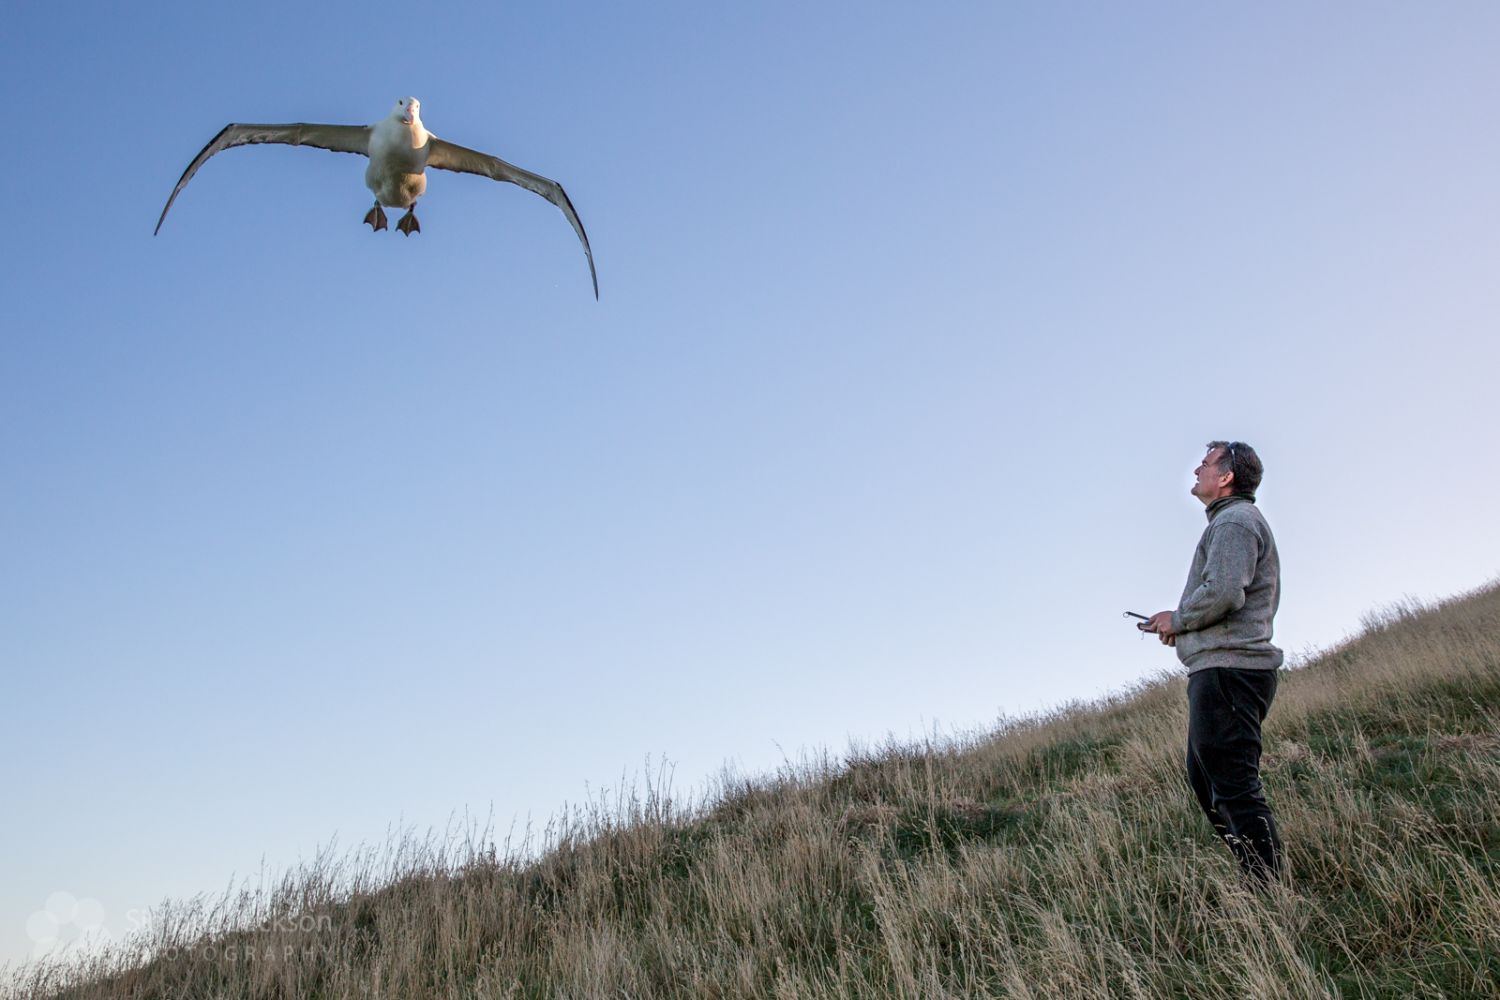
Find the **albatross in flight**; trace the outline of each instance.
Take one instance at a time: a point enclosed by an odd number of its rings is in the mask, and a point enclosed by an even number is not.
[[[592,253],[582,224],[561,184],[515,166],[499,158],[441,140],[425,129],[420,117],[420,101],[409,96],[398,101],[387,118],[373,125],[287,124],[229,124],[205,146],[184,171],[162,211],[155,230],[158,234],[166,215],[180,192],[203,164],[216,153],[238,145],[271,143],[312,146],[338,152],[363,154],[370,159],[364,179],[376,202],[363,221],[377,231],[388,228],[383,206],[408,210],[395,227],[406,235],[421,231],[413,208],[426,191],[426,167],[474,174],[513,183],[544,197],[560,208],[578,235],[588,261],[597,301],[598,288]]]

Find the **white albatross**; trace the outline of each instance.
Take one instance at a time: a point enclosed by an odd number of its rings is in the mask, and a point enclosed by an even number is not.
[[[313,147],[367,156],[370,161],[365,174],[366,186],[375,194],[375,204],[363,220],[376,231],[388,228],[383,206],[408,210],[395,227],[406,235],[421,230],[413,211],[417,200],[426,192],[426,167],[473,174],[517,185],[542,196],[560,208],[576,231],[588,260],[596,301],[598,297],[597,276],[589,243],[580,220],[561,184],[515,166],[499,158],[441,140],[427,130],[420,119],[420,102],[412,96],[398,101],[387,118],[373,125],[289,124],[229,124],[204,147],[184,171],[162,211],[154,233],[158,233],[176,197],[203,164],[217,152],[240,145],[271,143]]]

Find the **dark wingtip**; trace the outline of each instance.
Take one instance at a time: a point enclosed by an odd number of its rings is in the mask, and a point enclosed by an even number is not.
[[[184,170],[166,203],[158,220],[153,236],[158,235],[168,213],[177,196],[201,161],[206,159],[205,155],[230,129],[235,128],[237,123],[231,122],[223,127],[203,148]]]

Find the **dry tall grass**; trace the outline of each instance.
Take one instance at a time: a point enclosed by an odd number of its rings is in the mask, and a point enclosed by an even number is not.
[[[1131,998],[1500,997],[1500,588],[1492,587],[1427,610],[1406,605],[1368,619],[1362,634],[1286,675],[1267,726],[1266,782],[1287,842],[1290,881],[1267,896],[1248,891],[1183,786],[1180,761],[1185,730],[1184,680],[1167,677],[1116,698],[939,745],[889,745],[840,762],[816,758],[755,781],[726,775],[703,803],[677,804],[659,779],[610,806],[601,802],[558,818],[544,835],[544,853],[467,836],[401,840],[386,850],[323,857],[270,888],[181,907],[157,923],[151,937],[82,963],[31,966],[13,974],[11,997],[134,998],[572,998],[1127,997]]]

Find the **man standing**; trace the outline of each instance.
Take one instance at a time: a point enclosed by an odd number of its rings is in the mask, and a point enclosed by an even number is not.
[[[1281,844],[1275,819],[1265,800],[1259,774],[1261,726],[1275,694],[1283,652],[1271,643],[1273,618],[1279,605],[1279,559],[1272,531],[1255,504],[1254,492],[1261,482],[1263,466],[1253,449],[1241,442],[1212,441],[1196,471],[1192,494],[1205,505],[1209,524],[1199,542],[1178,608],[1153,615],[1143,627],[1174,648],[1189,674],[1187,780],[1215,831],[1225,840],[1246,873],[1262,884],[1278,877],[1282,871]]]

